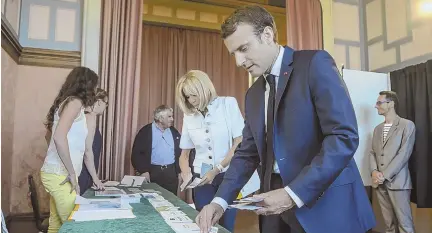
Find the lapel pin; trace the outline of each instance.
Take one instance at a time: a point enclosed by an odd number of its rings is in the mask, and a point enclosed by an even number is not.
[[[284,71],[284,75],[287,75],[289,73],[285,72]]]

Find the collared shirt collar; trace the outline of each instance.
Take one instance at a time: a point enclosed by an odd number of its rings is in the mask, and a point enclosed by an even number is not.
[[[277,77],[279,77],[282,64],[284,52],[284,48],[281,46],[279,46],[279,53],[277,58],[273,65],[270,73]]]

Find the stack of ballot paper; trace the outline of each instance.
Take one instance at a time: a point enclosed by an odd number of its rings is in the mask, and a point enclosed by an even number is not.
[[[126,194],[127,193],[123,190],[119,189],[115,187],[105,187],[105,190],[101,190],[95,191],[95,196],[121,196]]]
[[[248,197],[250,198],[245,198],[235,201],[234,200],[234,204],[228,206],[228,208],[234,208],[244,210],[257,210],[261,208],[263,208],[262,207],[255,205],[263,200],[263,198]]]

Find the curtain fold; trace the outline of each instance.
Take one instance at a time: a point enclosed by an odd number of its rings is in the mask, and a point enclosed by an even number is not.
[[[135,136],[137,124],[139,88],[141,59],[142,23],[143,4],[141,0],[130,0],[126,1],[110,0],[102,0],[101,67],[100,73],[101,81],[101,88],[108,90],[109,100],[109,104],[107,110],[102,119],[101,125],[103,138],[103,145],[101,157],[100,176],[102,179],[121,180],[124,174],[131,170],[130,155],[132,140]]]
[[[286,0],[286,10],[287,40],[287,45],[297,50],[323,49],[323,35],[322,14],[322,10],[320,0]]]
[[[179,78],[189,70],[194,69],[198,69],[207,73],[212,81],[219,96],[233,96],[237,99],[240,108],[243,112],[245,93],[249,86],[248,73],[243,69],[236,66],[234,59],[226,49],[218,32],[212,32],[170,27],[143,24],[143,32],[142,61],[139,104],[140,105],[138,121],[138,129],[153,120],[152,114],[154,109],[161,104],[166,104],[174,108],[175,127],[181,131],[183,114],[175,104],[175,87]]]
[[[174,125],[181,133],[183,114],[175,103],[175,89],[178,79],[190,69],[198,69],[207,73],[211,79],[219,96],[235,96],[243,113],[245,93],[249,86],[248,73],[241,68],[236,67],[234,58],[229,55],[218,32],[211,32],[169,27],[149,25],[144,24],[143,29],[141,75],[141,79],[139,89],[139,99],[138,130],[143,126],[153,121],[153,110],[158,106],[162,104],[166,104],[174,109]],[[191,190],[187,190],[183,192],[178,192],[179,197],[188,203],[193,203]]]
[[[416,126],[416,139],[414,149],[409,162],[409,167],[413,184],[413,189],[411,195],[412,202],[417,203],[418,208],[432,208],[432,169],[430,169],[432,166],[432,59],[424,63],[412,66],[399,70],[390,73],[391,85],[391,89],[398,94],[399,102],[397,109],[398,114],[402,117],[410,120],[414,122]]]

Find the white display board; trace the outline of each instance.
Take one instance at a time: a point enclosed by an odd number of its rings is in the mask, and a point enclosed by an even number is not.
[[[386,90],[390,90],[390,83],[388,74],[361,71],[344,69],[343,72],[343,78],[347,86],[354,108],[356,115],[358,126],[360,140],[359,141],[359,146],[354,157],[360,172],[363,182],[365,186],[371,186],[369,155],[371,149],[373,132],[375,127],[379,124],[384,121],[383,117],[377,114],[377,110],[375,108],[375,104],[380,91]]]

